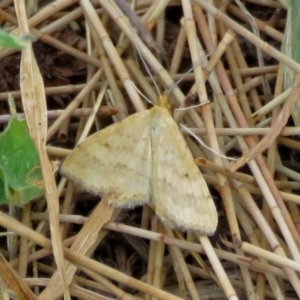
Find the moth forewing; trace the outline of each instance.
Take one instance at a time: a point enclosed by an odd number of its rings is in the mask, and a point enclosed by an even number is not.
[[[157,105],[151,109],[133,115],[119,123],[113,125],[89,137],[77,147],[73,151],[66,159],[61,168],[62,173],[90,192],[106,196],[111,205],[125,207],[131,207],[151,202],[155,205],[156,213],[165,224],[171,227],[176,227],[186,230],[196,230],[204,234],[213,234],[218,222],[216,209],[205,181],[194,162],[192,155],[177,125],[170,114],[170,105],[168,97],[165,93],[160,98]]]
[[[167,110],[161,107],[157,106],[152,109],[150,129],[152,154],[152,188],[153,198],[152,200],[155,205],[156,213],[165,224],[171,227],[178,227],[184,230],[197,230],[204,234],[210,235],[214,233],[218,222],[216,209],[205,181],[202,175],[195,164],[191,153],[177,125]]]
[[[61,168],[61,173],[75,182],[89,192],[100,195],[108,195],[108,199],[109,203],[115,206],[130,207],[143,204],[150,201],[150,179],[152,166],[151,163],[151,149],[148,124],[150,120],[149,110],[133,115],[121,122],[112,125],[92,135],[74,149],[66,158]]]
[[[213,234],[217,225],[217,213],[206,183],[194,162],[192,155],[177,125],[169,113],[167,99],[164,95],[158,105],[149,110],[132,115],[123,121],[113,125],[89,137],[72,151],[65,160],[61,169],[62,174],[71,179],[88,191],[95,194],[106,195],[109,203],[115,206],[130,207],[150,202],[154,203],[156,212],[160,219],[167,225],[171,227],[176,227],[186,230],[196,230],[206,234]]]

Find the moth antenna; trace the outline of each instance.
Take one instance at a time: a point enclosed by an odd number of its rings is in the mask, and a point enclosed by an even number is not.
[[[212,152],[223,158],[234,161],[237,159],[233,158],[232,158],[222,154],[214,150],[208,146],[196,135],[188,128],[185,125],[181,124],[180,125],[181,127],[192,136],[196,139],[199,144]]]
[[[135,82],[132,82],[134,87],[138,93],[145,101],[154,106],[156,104],[154,103],[143,94],[134,83]]]
[[[145,68],[153,83],[157,91],[159,96],[161,96],[161,95],[158,85],[155,80],[145,60],[141,54],[138,48],[139,47],[136,47],[137,53],[138,53]]]
[[[199,104],[186,107],[181,107],[177,108],[174,110],[175,112],[178,111],[182,111],[191,109],[200,107],[204,105],[205,104],[209,103],[209,101],[208,101],[204,103],[199,103]]]
[[[183,76],[174,83],[174,85],[172,85],[166,93],[168,96],[174,88],[185,78],[195,69],[195,67],[202,63],[202,62],[204,59],[209,57],[212,53],[210,53],[206,55],[205,58],[202,59],[188,70]]]

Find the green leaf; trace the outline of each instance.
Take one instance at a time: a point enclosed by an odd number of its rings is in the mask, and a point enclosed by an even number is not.
[[[1,46],[19,50],[21,50],[27,47],[30,41],[32,40],[30,36],[28,35],[27,35],[23,37],[18,37],[12,34],[11,34],[4,32],[6,31],[0,30],[0,44]]]
[[[20,120],[15,116],[13,116],[4,132],[0,137],[0,204],[9,204],[21,206],[36,198],[44,195],[43,179],[41,171],[39,157],[34,142],[30,136],[28,130],[27,125],[25,120]]]
[[[300,63],[300,53],[299,49],[300,43],[299,37],[300,31],[300,1],[289,1],[289,5],[287,15],[286,25],[284,37],[282,44],[281,51],[290,58],[292,58],[295,62]],[[285,90],[286,90],[293,86],[296,76],[295,71],[285,65],[284,66],[285,86]],[[298,99],[294,106],[294,108],[292,111],[292,116],[296,127],[300,127],[300,100]]]
[[[2,199],[3,198],[7,198],[9,195],[9,190],[8,185],[6,181],[6,176],[5,178],[4,173],[2,169],[0,167],[0,203]]]

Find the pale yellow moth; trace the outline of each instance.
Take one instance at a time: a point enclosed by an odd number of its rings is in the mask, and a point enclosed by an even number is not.
[[[216,209],[205,181],[194,161],[191,153],[177,125],[167,109],[168,99],[164,94],[156,106],[148,110],[134,114],[119,123],[114,124],[90,136],[73,150],[66,158],[61,168],[62,174],[69,178],[89,192],[99,195],[105,195],[110,205],[129,208],[147,203],[153,204],[157,215],[167,226],[187,230],[196,230],[209,235],[214,233],[218,222]]]

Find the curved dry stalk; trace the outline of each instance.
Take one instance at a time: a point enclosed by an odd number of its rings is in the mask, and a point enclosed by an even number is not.
[[[294,86],[291,93],[279,115],[278,114],[277,122],[272,128],[268,134],[253,148],[247,152],[245,152],[241,158],[233,162],[228,166],[228,170],[234,171],[241,167],[252,159],[257,155],[262,152],[269,147],[278,136],[283,128],[286,124],[290,116],[294,106],[299,97],[300,91],[300,76],[296,76]]]

